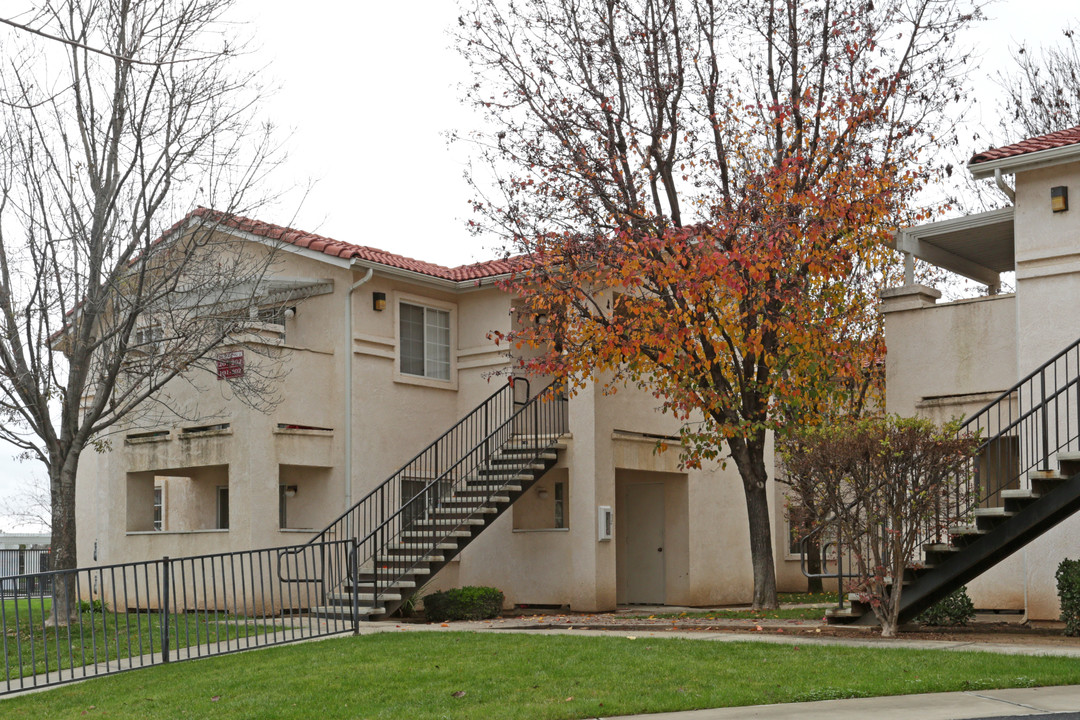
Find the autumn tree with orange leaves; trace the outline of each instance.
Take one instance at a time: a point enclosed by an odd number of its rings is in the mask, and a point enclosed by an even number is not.
[[[890,259],[884,243],[901,220],[908,201],[928,176],[926,161],[953,104],[961,100],[964,57],[957,49],[956,35],[978,15],[978,7],[942,0],[465,0],[458,31],[458,44],[475,74],[466,96],[490,121],[485,131],[471,138],[478,149],[471,175],[477,194],[473,224],[479,233],[499,233],[528,258],[507,286],[523,298],[523,314],[546,317],[502,338],[514,346],[548,350],[521,361],[531,371],[561,375],[574,385],[591,381],[648,386],[683,423],[686,462],[731,458],[743,478],[754,576],[754,608],[776,607],[766,460],[766,435],[814,418],[853,386],[882,351],[880,324],[873,312],[878,282]]]

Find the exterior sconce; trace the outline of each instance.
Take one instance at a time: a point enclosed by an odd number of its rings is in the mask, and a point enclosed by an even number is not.
[[[1063,212],[1068,210],[1068,199],[1067,186],[1056,186],[1051,188],[1051,208],[1054,213]]]
[[[544,326],[548,324],[548,315],[544,313],[540,313],[535,316],[536,325],[540,326]]]
[[[548,491],[544,486],[538,489],[537,495],[541,499],[546,499],[548,496]]]
[[[373,298],[373,310],[382,312],[386,307],[386,292],[373,292],[372,296]]]
[[[298,490],[298,486],[294,485],[286,485],[284,491],[284,495],[288,498],[292,498],[296,496]]]
[[[296,307],[288,307],[284,309],[283,315],[285,319],[291,319],[295,317],[296,313]]]

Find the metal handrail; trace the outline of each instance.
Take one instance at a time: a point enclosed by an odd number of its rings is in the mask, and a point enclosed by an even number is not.
[[[510,378],[508,384],[498,390],[386,480],[358,501],[312,538],[311,543],[324,542],[329,539],[354,541],[357,545],[375,545],[371,551],[362,554],[363,561],[376,560],[386,547],[397,540],[405,529],[400,527],[393,533],[388,529],[404,524],[404,517],[424,509],[433,510],[439,489],[446,489],[447,481],[483,464],[514,437],[506,429],[516,427],[531,411],[539,419],[538,402],[554,396],[556,384],[552,383],[530,399],[530,384],[527,378]],[[290,577],[289,582],[319,582],[327,594],[335,589],[320,580],[328,573],[339,579],[337,586],[358,580],[356,575],[361,563],[357,557],[342,557],[331,552],[323,557],[311,576]],[[430,545],[418,550],[416,564],[431,556],[433,548],[448,535],[431,540]],[[393,582],[379,583],[379,567],[375,562],[373,588],[375,599]],[[478,498],[474,507],[462,510],[471,518],[493,493]],[[405,498],[406,482],[420,482],[424,483],[419,490]],[[527,401],[517,401],[515,392],[523,387]],[[566,431],[564,422],[551,429],[559,435]],[[279,556],[279,567],[289,554],[298,551],[289,549]],[[534,461],[541,449],[528,458]]]
[[[1001,491],[1030,477],[1032,470],[1049,471],[1051,459],[1057,453],[1080,445],[1080,339],[1078,339],[1038,367],[964,421],[957,434],[986,433],[986,439],[977,446],[975,455],[966,464],[960,491],[955,494],[955,500],[947,498],[943,507],[922,526],[918,546],[924,549],[927,544],[942,542],[942,530],[952,521],[970,517],[976,508],[999,499]],[[836,523],[834,519],[822,524],[799,540],[804,555],[808,542]],[[839,573],[823,573],[819,577],[843,579]],[[980,458],[988,476],[980,479]],[[842,607],[844,589],[840,587],[840,599]],[[838,556],[844,551],[838,544]],[[1075,400],[1070,396],[1075,388]]]
[[[463,516],[456,525],[449,525],[443,534],[433,533],[425,548],[396,574],[388,571],[385,583],[380,581],[379,555],[406,532],[424,523],[418,519],[417,508],[432,512],[446,507],[441,501],[444,495],[452,494],[466,482],[500,450],[523,433],[517,432],[524,420],[533,419],[533,436],[537,438],[536,444],[530,448],[532,453],[523,456],[523,465],[532,465],[566,430],[565,413],[553,407],[566,401],[558,395],[558,382],[554,381],[525,403],[496,430],[475,445],[473,450],[426,484],[425,488],[392,512],[356,544],[361,548],[370,543],[373,548],[363,556],[363,562],[372,561],[374,574],[373,595],[376,600],[384,591],[432,556],[441,542],[445,542],[496,495],[512,481],[492,482],[486,495],[480,495],[471,507],[459,511]],[[553,412],[541,413],[540,409],[544,402],[552,403]],[[550,438],[547,444],[540,442],[540,438]],[[441,502],[436,504],[429,501],[433,498]]]

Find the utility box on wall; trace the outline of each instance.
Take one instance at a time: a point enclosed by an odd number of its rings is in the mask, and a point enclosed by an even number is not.
[[[598,506],[598,541],[610,541],[613,537],[613,509],[609,506]]]

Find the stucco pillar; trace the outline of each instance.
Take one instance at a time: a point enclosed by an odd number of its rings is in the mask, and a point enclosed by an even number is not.
[[[614,542],[597,542],[597,508],[600,504],[614,506],[614,469],[612,455],[611,432],[596,409],[602,394],[600,387],[593,383],[577,393],[569,402],[569,426],[573,439],[568,459],[570,486],[570,525],[572,540],[570,604],[574,610],[588,612],[613,609],[615,605],[615,581]]]

